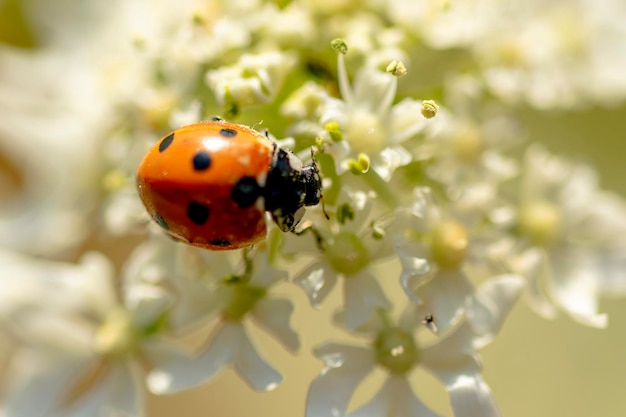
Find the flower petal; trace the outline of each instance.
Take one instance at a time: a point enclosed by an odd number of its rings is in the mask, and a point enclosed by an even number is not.
[[[356,75],[353,84],[354,103],[344,99],[348,104],[354,108],[362,108],[373,112],[380,117],[385,117],[390,110],[392,102],[395,96],[397,85],[397,78],[390,74],[371,67],[363,67]]]
[[[472,294],[473,290],[472,286],[463,272],[459,270],[439,270],[430,282],[418,288],[416,295],[422,302],[418,307],[419,315],[423,317],[430,315],[434,317],[438,328],[440,332],[444,332],[450,326],[458,322],[465,308],[467,297]]]
[[[394,132],[393,143],[401,143],[415,135],[421,131],[427,126],[426,119],[422,116],[421,109],[422,105],[421,101],[417,101],[409,98],[406,98],[393,106],[390,115],[390,121],[391,125],[390,130]]]
[[[357,274],[344,279],[344,296],[345,324],[348,329],[355,329],[360,325],[370,320],[378,309],[387,309],[391,308],[391,304],[385,295],[375,276],[370,271],[362,271]]]
[[[293,282],[304,290],[308,295],[311,305],[316,308],[319,308],[321,303],[334,287],[337,280],[337,274],[330,266],[322,262],[315,262],[307,267],[296,276],[293,280]]]
[[[287,349],[295,352],[300,346],[298,335],[290,326],[289,322],[294,309],[293,303],[285,299],[280,299],[264,298],[258,302],[252,312],[252,316],[260,326],[271,334]]]
[[[320,373],[311,383],[307,397],[306,412],[306,417],[332,417],[344,415],[353,393],[365,376],[371,372],[375,366],[374,354],[370,349],[336,343],[325,343],[314,350],[315,355],[324,361],[324,367]]]
[[[455,417],[499,417],[502,415],[488,386],[483,380],[480,374],[461,374],[444,381],[448,392],[450,396],[450,400]]]
[[[259,391],[267,391],[275,389],[282,380],[282,375],[279,373],[260,357],[245,331],[241,325],[241,338],[234,360],[234,366],[237,372],[248,384],[253,389]]]
[[[475,297],[469,298],[470,301],[466,311],[466,315],[470,324],[476,332],[476,337],[474,345],[477,349],[481,348],[493,340],[503,324],[509,312],[521,294],[525,286],[526,281],[521,277],[514,275],[505,275],[490,280],[482,285],[477,291]]]
[[[596,263],[595,257],[585,249],[575,250],[569,248],[562,251],[550,253],[553,272],[552,278],[548,282],[550,294],[560,306],[573,318],[579,322],[586,325],[599,328],[605,328],[608,324],[608,315],[597,313],[599,297]]]
[[[404,147],[391,145],[383,149],[379,154],[374,156],[374,161],[373,168],[380,177],[385,181],[389,181],[397,168],[405,165],[412,161],[412,156]]]
[[[535,249],[530,249],[523,252],[514,262],[513,268],[515,272],[527,278],[528,284],[529,305],[536,313],[547,319],[554,319],[557,315],[557,311],[555,307],[545,295],[543,285],[548,278],[549,272],[546,254],[543,250]]]
[[[421,304],[422,302],[416,293],[418,288],[433,278],[435,271],[431,269],[431,266],[427,259],[427,254],[425,248],[421,245],[415,244],[404,241],[400,241],[395,244],[395,250],[398,256],[402,266],[402,271],[400,277],[400,282],[402,287],[407,295],[414,303]]]
[[[214,331],[207,347],[198,357],[189,360],[184,352],[171,347],[166,347],[150,351],[156,366],[148,375],[148,384],[152,392],[159,393],[170,393],[197,386],[212,379],[225,365],[232,362],[237,350],[245,336],[240,322],[226,322],[220,324]]]
[[[143,348],[148,357],[152,367],[146,378],[146,382],[150,391],[156,394],[173,393],[199,385],[198,379],[193,373],[189,374],[191,378],[185,378],[187,370],[193,370],[198,366],[197,359],[192,357],[188,352],[173,344],[162,340],[152,342],[148,342],[144,343]]]
[[[144,396],[143,383],[139,376],[142,374],[139,365],[129,360],[124,362],[116,363],[110,370],[105,380],[101,383],[106,386],[107,394],[105,405],[107,411],[106,417],[124,416],[137,417],[144,415]]]
[[[421,350],[421,364],[438,378],[445,383],[449,379],[453,379],[460,374],[475,374],[481,371],[482,366],[479,357],[473,347],[475,336],[473,329],[467,322],[463,322],[451,333],[434,344]]]
[[[250,281],[250,285],[266,288],[273,284],[287,279],[288,275],[287,271],[274,268],[269,262],[267,253],[263,252],[257,254],[254,258],[254,264],[253,275]]]
[[[135,417],[142,417],[144,413],[144,397],[141,382],[139,378],[140,371],[137,365],[130,361],[118,361],[103,369],[104,374],[85,392],[73,402],[63,405],[63,410],[54,410],[58,412],[54,417],[76,417],[91,416],[114,417],[120,416]]]
[[[363,417],[382,416],[405,417],[412,417],[416,416],[425,417],[440,417],[416,397],[405,376],[392,375],[386,381],[380,390],[370,402],[355,411],[348,414],[347,417]]]
[[[93,365],[93,361],[69,361],[59,361],[53,369],[40,370],[34,375],[28,376],[23,380],[18,379],[11,384],[12,389],[4,397],[4,409],[7,415],[18,417],[46,417],[52,415],[63,406],[66,397],[75,382],[79,380],[83,371]]]

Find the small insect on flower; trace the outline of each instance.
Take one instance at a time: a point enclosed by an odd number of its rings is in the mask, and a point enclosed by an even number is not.
[[[280,230],[292,233],[306,211],[304,207],[318,204],[321,198],[321,180],[316,162],[306,165],[290,151],[279,147],[265,135],[245,126],[226,122],[218,117],[209,121],[188,125],[168,133],[151,148],[139,165],[137,172],[137,186],[139,194],[149,214],[171,237],[191,245],[213,250],[230,250],[249,246],[263,239],[266,234],[265,211],[269,211]]]
[[[422,321],[422,325],[423,324],[433,333],[438,333],[438,328],[434,318],[432,314],[427,314]]]

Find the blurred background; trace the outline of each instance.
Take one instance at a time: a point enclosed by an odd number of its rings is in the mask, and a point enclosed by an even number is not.
[[[626,415],[626,301],[609,299],[602,302],[601,310],[609,315],[609,327],[605,331],[582,326],[563,316],[553,322],[537,317],[523,302],[517,305],[496,341],[482,352],[485,365],[485,377],[506,417],[590,417],[620,417]],[[230,369],[222,373],[209,385],[177,395],[148,398],[149,417],[183,416],[187,417],[214,416],[242,417],[247,416],[303,416],[307,386],[319,371],[322,365],[309,354],[311,347],[328,337],[340,339],[345,335],[340,331],[330,327],[328,318],[340,301],[336,292],[321,313],[312,311],[304,294],[298,289],[284,288],[284,292],[297,304],[294,322],[311,330],[302,335],[302,348],[299,357],[290,356],[275,342],[260,332],[254,333],[271,363],[276,363],[285,376],[285,382],[274,391],[266,393],[252,392]],[[626,195],[626,106],[621,101],[608,104],[596,103],[574,109],[539,110],[523,104],[517,107],[518,115],[530,140],[542,142],[552,151],[591,164],[598,170],[602,186]],[[41,43],[32,29],[21,0],[0,0],[0,43],[2,47],[23,50],[25,54],[38,48]],[[0,149],[0,204],[21,191],[23,174],[19,163]],[[450,415],[446,394],[429,376],[419,374],[416,379],[417,395],[438,411]],[[353,404],[361,403],[377,387],[369,385],[358,392]],[[127,246],[107,248],[111,254],[119,253],[121,262]],[[107,241],[97,240],[89,244],[97,247],[106,245]],[[0,124],[5,123],[7,115],[0,113]],[[37,108],[25,108],[29,113]],[[38,129],[46,130],[43,123]],[[0,85],[7,82],[0,78]]]

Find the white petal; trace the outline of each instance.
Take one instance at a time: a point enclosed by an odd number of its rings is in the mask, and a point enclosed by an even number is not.
[[[145,241],[133,252],[124,266],[122,274],[125,303],[132,313],[137,323],[151,322],[163,312],[163,308],[174,307],[168,311],[168,318],[173,329],[178,331],[211,315],[220,306],[214,299],[215,294],[214,281],[232,273],[230,258],[203,254],[212,251],[201,250],[176,242],[160,233]],[[222,275],[215,275],[225,271],[229,271]],[[176,303],[171,304],[175,299]]]
[[[185,378],[186,370],[197,368],[197,360],[186,351],[173,344],[160,340],[155,343],[147,342],[142,346],[148,357],[152,367],[146,378],[146,382],[150,391],[156,394],[173,393],[199,385],[198,377]]]
[[[490,280],[482,285],[477,291],[475,297],[471,298],[470,304],[466,311],[466,315],[471,326],[472,325],[477,335],[474,346],[478,349],[489,343],[496,335],[499,331],[511,309],[521,294],[525,286],[526,281],[521,277],[513,275],[505,275]]]
[[[0,295],[3,299],[0,305],[0,311],[4,313],[13,309],[49,308],[57,312],[65,311],[75,315],[76,310],[89,311],[88,315],[99,315],[109,310],[111,306],[117,304],[113,287],[113,267],[109,259],[100,253],[92,252],[85,254],[78,264],[74,263],[43,260],[16,252],[0,250],[0,261],[3,267],[0,279]]]
[[[439,270],[430,282],[422,286],[417,290],[416,295],[423,302],[418,307],[419,314],[423,317],[428,315],[432,315],[440,332],[444,332],[450,326],[458,322],[465,308],[467,297],[472,294],[473,288],[463,272],[456,270]]]
[[[269,262],[267,253],[263,252],[258,252],[254,258],[254,270],[253,275],[250,281],[250,285],[266,288],[277,282],[285,280],[289,277],[287,271],[274,268]]]
[[[284,299],[280,299],[264,298],[258,302],[252,312],[252,316],[260,326],[271,334],[288,350],[295,351],[299,348],[299,340],[298,335],[290,326],[289,322],[294,310],[294,307],[291,301]]]
[[[375,276],[367,271],[362,271],[357,274],[344,279],[344,303],[346,327],[349,329],[354,329],[371,319],[378,309],[389,309],[391,306]]]
[[[12,391],[8,392],[4,399],[7,415],[18,417],[47,417],[63,407],[64,401],[73,386],[88,369],[94,365],[93,361],[71,361],[59,361],[54,369],[42,370],[37,374],[22,381],[18,380],[12,383]]]
[[[282,380],[281,374],[279,373],[260,357],[242,326],[241,328],[242,334],[241,340],[234,360],[234,366],[239,375],[245,380],[252,389],[259,391],[267,391],[275,389]]]
[[[610,297],[623,297],[626,293],[626,247],[617,247],[604,250],[602,253],[597,254],[599,266],[598,279],[598,290],[603,296]]]
[[[367,404],[347,415],[349,417],[375,417],[382,416],[405,417],[438,417],[438,415],[431,410],[416,397],[405,376],[397,376],[393,375],[389,377],[375,397]]]
[[[455,417],[500,417],[502,415],[488,386],[482,379],[481,374],[458,375],[455,377],[451,377],[446,381],[444,381],[449,394],[452,407]]]
[[[431,270],[431,266],[427,259],[427,254],[425,248],[421,245],[400,240],[399,239],[394,246],[402,266],[402,271],[400,277],[400,282],[406,294],[413,302],[421,304],[421,300],[416,296],[416,290],[422,285],[432,279],[434,271]]]
[[[39,288],[32,296],[36,298],[27,302],[28,304],[19,307],[13,306],[11,312],[3,312],[0,306],[0,321],[4,330],[16,337],[23,343],[34,350],[38,350],[46,357],[57,355],[74,358],[78,360],[93,356],[93,341],[94,323],[87,321],[91,318],[81,317],[82,311],[64,311],[56,307],[46,306],[39,308],[34,304],[39,297],[62,297],[63,293],[56,294],[40,292],[43,288]],[[11,296],[11,293],[1,294]],[[23,289],[29,289],[28,285]]]
[[[235,266],[240,260],[240,252],[236,251],[209,251],[198,248],[192,248],[182,244],[182,247],[183,254],[186,258],[179,260],[180,265],[179,272],[184,274],[186,263],[186,262],[193,261],[197,258],[199,258],[203,261],[202,269],[207,270],[212,278],[219,280],[237,271]]]
[[[554,319],[557,315],[557,310],[551,302],[544,294],[545,290],[542,286],[548,278],[547,277],[550,273],[548,267],[546,256],[544,251],[540,250],[531,249],[525,251],[515,260],[513,266],[514,270],[527,278],[528,282],[529,305],[538,314],[547,319]]]
[[[370,349],[333,343],[327,343],[315,349],[314,354],[324,361],[324,367],[320,373],[311,383],[307,397],[306,412],[306,417],[338,417],[344,415],[353,393],[364,377],[374,369],[374,354]]]
[[[142,371],[137,364],[129,360],[124,362],[114,364],[110,370],[104,381],[100,382],[107,388],[107,397],[104,405],[108,411],[104,416],[111,417],[123,416],[134,417],[144,416],[144,397],[143,384],[140,376]]]
[[[314,308],[319,308],[320,304],[334,287],[337,280],[337,273],[325,263],[316,262],[307,267],[296,276],[293,280],[294,283],[304,289],[308,296],[311,304]]]
[[[451,333],[434,344],[422,349],[421,354],[421,364],[438,378],[445,383],[448,379],[453,378],[460,374],[475,374],[480,372],[482,366],[473,346],[475,334],[468,322],[464,322]]]
[[[158,361],[158,366],[148,375],[148,383],[151,390],[156,393],[175,392],[197,386],[212,379],[223,367],[232,362],[237,350],[245,337],[241,323],[237,322],[226,322],[220,324],[214,331],[206,348],[200,355],[191,360],[187,360],[186,355],[181,351],[163,349],[159,352],[152,351]]]
[[[76,284],[89,288],[88,293],[85,298],[86,302],[104,316],[109,313],[111,308],[118,305],[117,288],[117,282],[114,275],[114,267],[112,261],[103,254],[98,252],[93,251],[87,253],[82,256],[79,262],[84,269],[84,275],[82,281]]]
[[[409,163],[413,157],[404,147],[391,145],[382,150],[379,154],[374,156],[373,168],[380,177],[385,181],[389,181],[396,169]]]
[[[373,68],[364,67],[356,75],[353,84],[353,89],[355,102],[347,103],[352,106],[351,110],[357,107],[372,111],[379,117],[385,117],[391,108],[391,103],[394,99],[397,85],[397,79],[390,74]]]
[[[174,305],[175,301],[174,295],[160,287],[152,285],[137,284],[126,286],[125,297],[125,304],[129,311],[132,317],[132,322],[142,328],[149,326],[157,321],[161,315]]]
[[[551,253],[553,269],[552,279],[548,281],[550,294],[560,306],[576,320],[585,325],[604,329],[608,324],[608,315],[597,313],[598,307],[598,294],[595,261],[593,255],[586,251],[571,251],[567,250],[559,253]]]
[[[390,116],[391,130],[393,133],[393,139],[394,143],[400,143],[410,138],[423,130],[426,125],[426,120],[422,115],[421,110],[422,102],[407,98],[406,98],[393,106]]]
[[[88,391],[83,394],[59,413],[56,417],[78,417],[89,416],[116,417],[120,416],[129,417],[142,417],[144,413],[144,398],[141,381],[139,377],[140,371],[137,365],[129,361],[112,362],[104,371],[102,377],[93,384]]]

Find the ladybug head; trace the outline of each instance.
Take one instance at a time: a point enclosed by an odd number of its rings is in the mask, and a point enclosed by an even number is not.
[[[318,204],[321,198],[322,185],[318,167],[315,161],[308,165],[304,166],[299,158],[290,151],[276,147],[273,156],[264,191],[265,209],[270,212],[274,220],[282,231],[293,231],[303,216],[305,211],[304,207]]]

